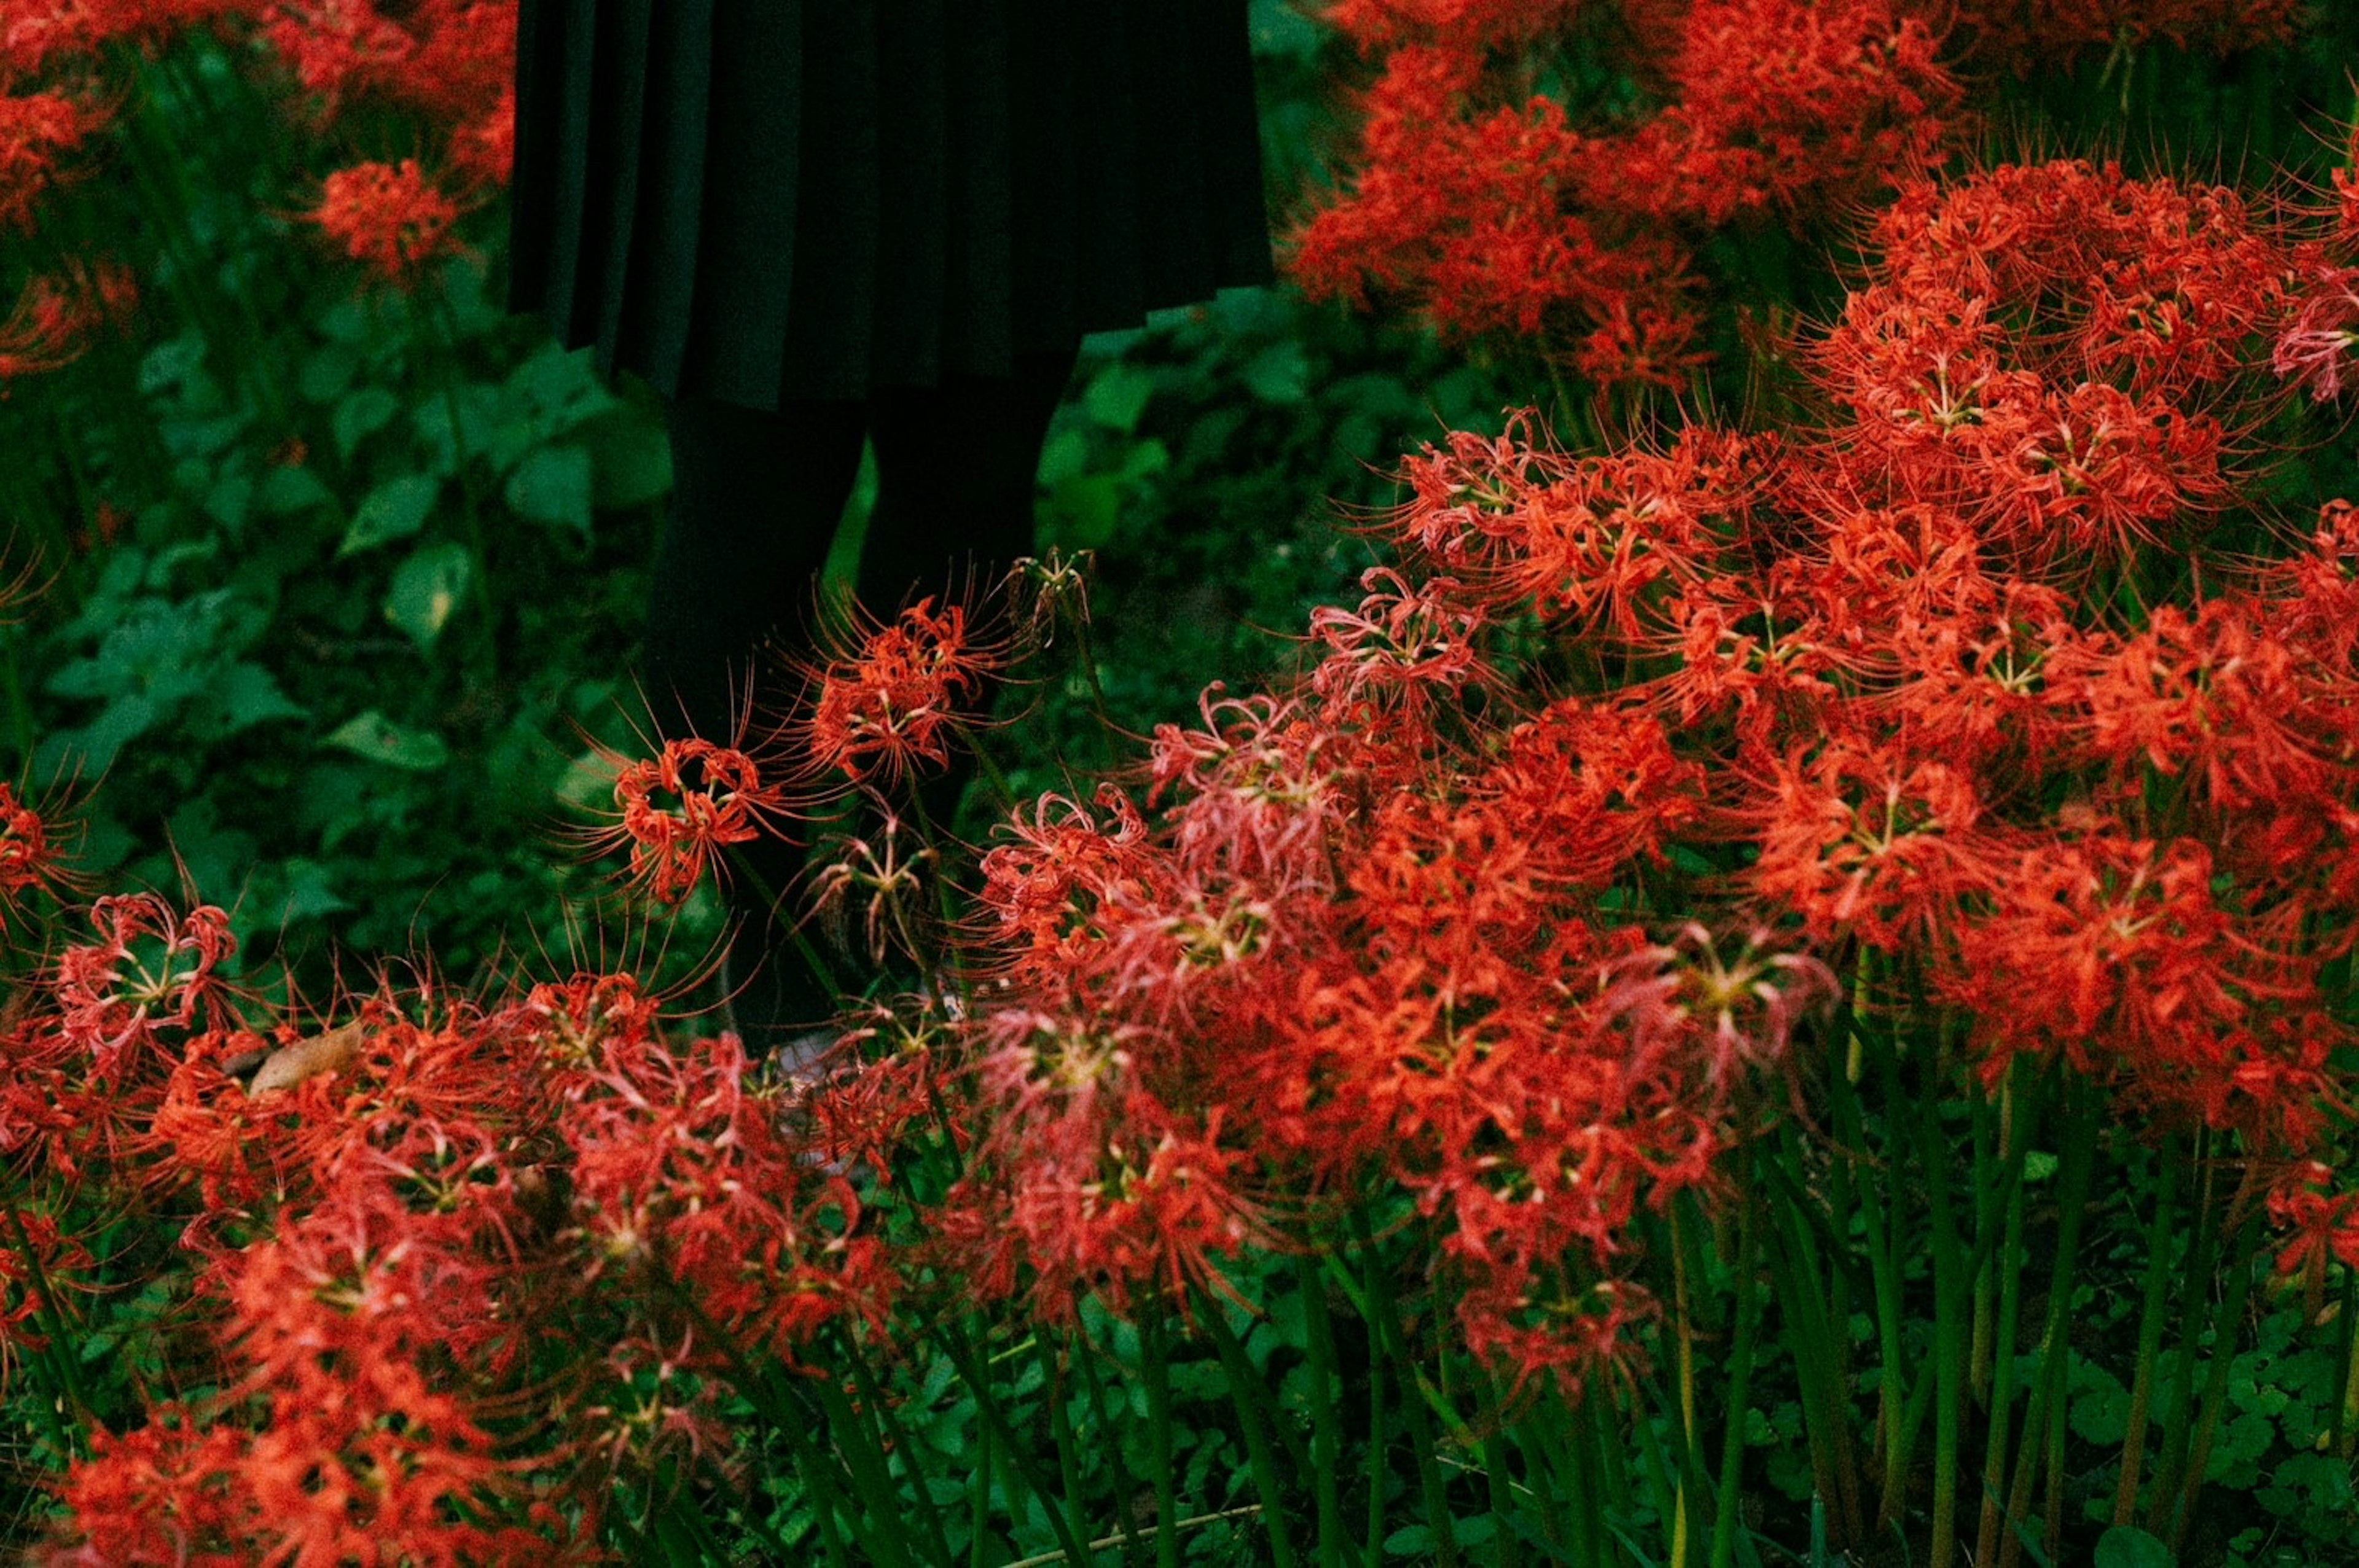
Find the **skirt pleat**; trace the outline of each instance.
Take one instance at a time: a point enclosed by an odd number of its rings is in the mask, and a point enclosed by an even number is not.
[[[633,370],[668,395],[701,395],[766,409],[788,399],[861,399],[875,389],[1010,373],[1016,355],[1067,349],[1082,335],[1271,276],[1243,0],[524,0],[519,17],[517,168],[512,225],[510,308],[540,312],[568,346],[593,345],[601,371]]]

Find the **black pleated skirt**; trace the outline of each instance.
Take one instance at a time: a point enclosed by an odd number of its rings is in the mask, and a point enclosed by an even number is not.
[[[1083,335],[1272,276],[1245,0],[522,0],[509,307],[542,314],[568,346],[594,345],[601,370],[631,369],[663,392],[773,409],[784,399],[856,399],[880,387],[938,385],[946,376],[1008,374],[1016,355],[1067,351]]]

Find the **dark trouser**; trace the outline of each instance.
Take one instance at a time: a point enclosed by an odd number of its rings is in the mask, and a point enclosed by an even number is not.
[[[668,739],[689,731],[718,741],[732,739],[750,687],[756,712],[772,711],[797,694],[776,689],[779,662],[803,659],[813,648],[816,583],[858,470],[864,442],[874,441],[879,484],[860,560],[856,589],[863,605],[881,616],[925,593],[943,594],[971,576],[982,582],[1032,549],[1035,490],[1041,444],[1075,362],[1071,351],[1020,358],[1010,379],[954,379],[934,389],[883,389],[864,402],[799,402],[768,414],[719,402],[681,400],[668,406],[675,477],[668,526],[655,568],[641,675],[657,728]],[[824,1018],[832,1004],[781,940],[746,877],[731,879],[732,915],[756,934],[739,941],[739,979],[761,953],[767,979],[740,998],[739,1012],[750,1036],[760,1022],[786,1025]],[[802,846],[770,840],[746,847],[755,879],[778,892],[793,884],[803,871]],[[962,776],[928,784],[928,806],[954,801]],[[777,655],[756,662],[766,637]]]

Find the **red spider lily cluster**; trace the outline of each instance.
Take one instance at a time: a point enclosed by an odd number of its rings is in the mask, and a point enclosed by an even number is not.
[[[2359,925],[2358,513],[2337,502],[2286,549],[2256,532],[2240,442],[2286,395],[2271,366],[2353,236],[2293,229],[2230,192],[2063,161],[1908,187],[1875,226],[1871,271],[1807,352],[1828,411],[1815,425],[1760,435],[1694,426],[1663,447],[1578,458],[1552,449],[1525,418],[1498,439],[1458,436],[1408,465],[1416,499],[1388,523],[1402,564],[1370,573],[1363,602],[1313,616],[1314,664],[1297,687],[1256,697],[1208,694],[1201,725],[1158,735],[1145,800],[1045,798],[1010,822],[983,864],[996,983],[972,1024],[982,1130],[944,1229],[970,1277],[1059,1317],[1087,1290],[1115,1301],[1218,1285],[1222,1253],[1315,1237],[1362,1194],[1397,1191],[1435,1223],[1462,1333],[1516,1375],[1584,1376],[1615,1355],[1646,1299],[1627,1272],[1639,1210],[1713,1181],[1717,1158],[1797,1091],[1792,1043],[1836,997],[1919,996],[1950,1017],[1985,1076],[2027,1057],[2101,1079],[2122,1109],[2234,1131],[2267,1157],[2322,1155],[2357,1106],[2336,1054],[2354,1043],[2333,978]],[[2359,1237],[2341,1199],[2316,1198],[2295,1217],[2346,1250]]]
[[[1901,0],[1709,0],[1672,6],[1560,0],[1462,4],[1345,0],[1325,16],[1382,65],[1364,99],[1362,140],[1348,185],[1296,234],[1293,275],[1314,294],[1409,301],[1449,336],[1542,350],[1593,382],[1684,387],[1700,358],[1701,308],[1692,272],[1697,243],[1712,229],[1736,222],[1802,224],[1850,211],[1899,171],[1932,159],[1956,123],[1962,89],[1942,62],[1930,12]],[[1651,109],[1593,115],[1529,84],[1556,60],[1584,59],[1614,28],[1614,57],[1658,93]]]
[[[1603,388],[1649,384],[1684,391],[1702,360],[1705,298],[1698,261],[1708,238],[1777,224],[1805,234],[1854,215],[1912,173],[1940,167],[1976,123],[1968,92],[1976,82],[2058,64],[2090,48],[2124,52],[2149,43],[2223,52],[2287,41],[2301,9],[2290,0],[2186,0],[2160,5],[2104,0],[1336,0],[1322,16],[1376,64],[1343,184],[1295,234],[1292,274],[1312,294],[1410,305],[1451,338],[1546,356]],[[1638,98],[1583,96],[1604,59],[1641,89]]]
[[[0,1120],[38,1271],[7,1249],[7,1349],[27,1355],[99,1276],[85,1237],[60,1227],[61,1213],[179,1220],[189,1275],[179,1377],[214,1394],[156,1388],[142,1425],[98,1437],[62,1487],[75,1537],[55,1562],[344,1560],[372,1541],[398,1541],[410,1561],[460,1563],[550,1552],[589,1557],[604,1499],[619,1477],[649,1476],[667,1456],[703,1463],[730,1452],[717,1404],[740,1356],[772,1356],[792,1366],[832,1323],[881,1323],[895,1284],[850,1185],[812,1163],[786,1132],[779,1091],[756,1084],[734,1037],[684,1044],[666,1040],[655,1004],[624,976],[585,976],[495,1008],[388,990],[358,1002],[339,1028],[299,1040],[291,1025],[257,1034],[218,978],[220,913],[147,899],[100,901],[100,940],[60,951],[39,1002],[9,1030]]]
[[[0,14],[0,229],[21,232],[39,229],[42,209],[63,187],[106,172],[109,131],[137,92],[136,63],[191,27],[210,27],[306,102],[310,132],[324,138],[338,116],[371,103],[394,108],[430,133],[435,152],[430,160],[365,161],[326,172],[308,217],[339,252],[388,282],[405,286],[458,246],[452,229],[481,191],[506,184],[514,156],[516,0],[427,0],[383,7],[368,0],[27,0]],[[128,309],[136,293],[124,269],[98,257],[74,276],[31,276],[0,335],[0,381],[53,370],[74,358],[94,325]]]

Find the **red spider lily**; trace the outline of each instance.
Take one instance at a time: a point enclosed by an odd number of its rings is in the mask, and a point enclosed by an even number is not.
[[[1453,692],[1469,684],[1480,684],[1484,674],[1473,641],[1484,620],[1481,611],[1457,602],[1457,582],[1447,578],[1431,579],[1414,587],[1391,568],[1374,568],[1363,575],[1361,585],[1367,593],[1354,611],[1330,605],[1311,611],[1310,632],[1332,651],[1310,677],[1312,689],[1330,702],[1346,704],[1417,705],[1433,692]]]
[[[462,208],[422,173],[414,157],[394,165],[366,161],[328,175],[320,202],[305,215],[349,258],[365,265],[383,280],[405,288],[414,284],[426,264],[460,249],[453,229],[462,215]]]
[[[1096,1029],[1081,1021],[1022,1008],[1006,1008],[984,1021],[990,1044],[979,1072],[979,1093],[993,1113],[970,1170],[945,1203],[943,1238],[965,1274],[986,1297],[1012,1295],[1027,1268],[1029,1303],[1049,1322],[1070,1323],[1081,1295],[1095,1291],[1119,1312],[1142,1293],[1184,1302],[1193,1288],[1220,1287],[1215,1256],[1267,1235],[1244,1181],[1251,1162],[1234,1140],[1223,1138],[1220,1108],[1197,1117],[1169,1105],[1154,1092],[1164,1035],[1135,1025]]]
[[[2314,1159],[2298,1163],[2270,1188],[2267,1208],[2273,1226],[2294,1233],[2276,1256],[2276,1269],[2282,1275],[2316,1271],[2322,1279],[2324,1263],[2330,1259],[2359,1270],[2359,1192],[2342,1190],[2335,1169]]]
[[[1146,897],[1148,878],[1159,870],[1158,859],[1145,848],[1147,825],[1136,807],[1121,792],[1109,785],[1100,787],[1095,802],[1103,817],[1074,801],[1048,794],[997,830],[1004,840],[983,855],[981,901],[990,921],[979,935],[1003,951],[1014,949],[1010,961],[1016,978],[1044,978],[1085,964],[1085,952],[1106,937],[1096,913],[1111,902],[1134,902]]]
[[[103,46],[122,38],[151,42],[187,27],[251,11],[254,0],[12,0],[6,17],[0,21],[0,66],[27,75],[37,74],[60,59],[97,54]]]
[[[44,194],[60,178],[59,158],[74,151],[111,122],[111,111],[62,92],[44,91],[20,93],[0,91],[0,226],[23,231],[33,228],[33,211]]]
[[[372,0],[273,0],[262,33],[307,92],[321,96],[332,109],[353,92],[384,86],[414,53],[418,41],[408,30],[381,12]]]
[[[2141,789],[2140,766],[2188,781],[2197,800],[2216,812],[2324,795],[2335,783],[2334,736],[2300,676],[2297,649],[2269,628],[2265,608],[2236,597],[2205,602],[2192,616],[2173,606],[2158,607],[2144,631],[2127,636],[2092,635],[2061,647],[2049,667],[2049,700],[2077,750],[2111,766],[2126,793]]]
[[[105,266],[92,274],[68,277],[37,276],[28,281],[14,312],[0,326],[0,381],[57,370],[77,359],[86,348],[90,332],[103,321],[125,316],[136,304],[136,291],[129,274],[120,267]]]
[[[35,898],[55,895],[70,882],[60,849],[52,834],[49,815],[24,803],[13,786],[0,780],[0,929],[5,929]]]
[[[1985,821],[1985,806],[1972,776],[1944,762],[1854,739],[1835,738],[1813,753],[1799,747],[1774,764],[1745,836],[1758,842],[1761,853],[1743,880],[1772,906],[1799,912],[1812,936],[1824,940],[1844,933],[1885,952],[1942,939],[1972,900],[1986,892],[1996,875],[2004,841]]]
[[[2270,363],[2279,377],[2306,383],[2315,402],[2328,402],[2341,395],[2354,348],[2359,348],[2359,268],[2343,267],[2320,273],[2304,290],[2296,319],[2278,336]]]
[[[935,945],[920,935],[934,924],[926,901],[938,875],[939,852],[933,846],[911,842],[912,836],[897,815],[887,810],[873,830],[864,835],[838,834],[814,846],[807,872],[811,915],[829,915],[848,928],[852,905],[860,903],[862,944],[871,961],[881,967],[894,950],[923,963],[929,959]]]
[[[560,1082],[561,1135],[570,1152],[573,1218],[592,1272],[614,1272],[627,1283],[665,1280],[743,1348],[759,1347],[791,1362],[821,1327],[841,1318],[880,1324],[896,1281],[877,1242],[856,1232],[862,1208],[848,1183],[813,1172],[783,1133],[777,1094],[751,1087],[743,1050],[732,1035],[700,1044],[692,1059],[675,1058],[659,1042],[617,1033],[604,1037],[594,1058]]]
[[[215,968],[236,948],[225,912],[210,905],[195,907],[183,917],[157,894],[102,897],[91,908],[90,920],[100,940],[65,946],[56,958],[50,986],[59,1004],[59,1033],[97,1059],[102,1073],[115,1076],[163,1028],[192,1032],[222,1004],[225,990]]]
[[[968,608],[956,602],[938,608],[930,596],[863,634],[856,648],[828,661],[816,671],[816,691],[801,730],[808,741],[810,766],[817,775],[838,774],[856,784],[875,779],[897,784],[924,767],[948,764],[951,739],[974,720],[973,715],[988,676],[999,666],[1005,652],[970,638]]]
[[[97,1261],[81,1238],[61,1228],[55,1216],[11,1200],[9,1224],[0,1231],[0,1377],[12,1377],[23,1351],[48,1346],[42,1325],[54,1320],[61,1305],[52,1295],[61,1285],[72,1287],[98,1276]]]
[[[1611,151],[1620,199],[1671,217],[1695,217],[1715,226],[1766,208],[1791,221],[1822,212],[1875,189],[1895,171],[1930,163],[1942,144],[1963,92],[1936,58],[1939,39],[1926,23],[1887,0],[1700,0],[1687,11],[1669,71],[1677,97],[1667,110]]]
[[[1955,8],[1957,28],[1969,39],[1970,56],[1981,66],[2023,73],[2091,49],[2116,50],[2156,40],[2186,49],[2206,49],[2223,54],[2287,40],[2302,9],[2298,0],[1967,0]]]
[[[264,36],[292,70],[305,91],[319,95],[331,114],[355,96],[389,98],[455,127],[474,121],[512,91],[516,41],[516,0],[414,0],[393,14],[372,0],[272,0],[265,8]]]
[[[726,849],[776,834],[788,806],[783,786],[764,778],[765,765],[745,751],[693,738],[665,742],[658,756],[624,766],[613,790],[619,819],[594,836],[594,842],[628,848],[630,879],[660,904],[675,904],[688,896],[710,871],[727,875]]]

